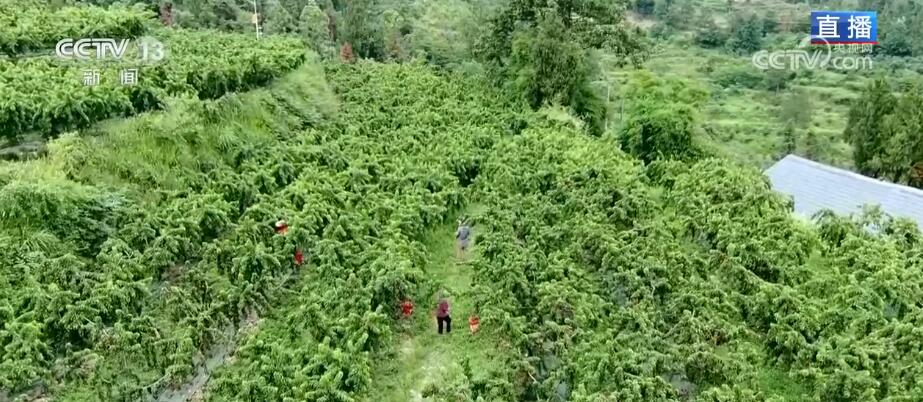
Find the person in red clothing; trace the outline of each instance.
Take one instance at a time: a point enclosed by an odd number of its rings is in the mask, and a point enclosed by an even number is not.
[[[443,325],[445,325],[445,329],[446,333],[451,333],[451,324],[450,309],[449,304],[447,298],[443,294],[443,292],[440,292],[439,300],[436,313],[437,320],[438,326],[438,333],[441,334],[443,333]]]
[[[274,227],[277,233],[278,234],[283,236],[287,235],[289,227],[285,220],[280,219],[275,223]],[[304,258],[303,253],[297,246],[294,255],[294,261],[297,267],[303,264]]]
[[[288,230],[288,225],[286,221],[284,220],[280,220],[276,222],[275,227],[276,232],[281,235],[286,235]]]

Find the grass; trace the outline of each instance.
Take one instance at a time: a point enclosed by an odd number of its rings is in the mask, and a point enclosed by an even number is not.
[[[719,49],[706,49],[664,41],[655,51],[643,67],[661,77],[688,81],[707,89],[711,95],[700,114],[702,124],[706,131],[705,139],[724,155],[736,161],[762,168],[768,167],[784,155],[784,140],[780,135],[784,127],[780,113],[786,98],[796,90],[808,97],[811,107],[811,120],[798,130],[798,146],[795,153],[806,155],[805,135],[809,129],[818,137],[819,143],[813,157],[821,162],[845,168],[851,168],[851,147],[842,136],[848,120],[848,111],[852,101],[860,96],[860,92],[878,71],[847,74],[831,71],[802,72],[784,89],[778,91],[762,88],[749,88],[738,86],[723,87],[714,81],[714,76],[730,69],[752,69],[752,73],[761,76],[767,74],[750,65],[750,59],[745,56],[732,56]],[[632,70],[613,67],[608,56],[602,56],[601,62],[605,76],[613,83],[613,94],[610,106],[617,116],[620,105],[619,88],[626,83],[632,74]]]
[[[152,188],[176,190],[185,188],[204,166],[223,163],[223,152],[228,144],[247,143],[256,147],[274,142],[279,131],[288,131],[290,122],[280,119],[280,113],[267,105],[282,105],[296,109],[298,114],[317,116],[317,120],[335,113],[337,100],[326,84],[321,64],[312,54],[304,65],[264,88],[233,94],[211,101],[171,98],[165,111],[148,112],[125,119],[111,119],[78,133],[67,133],[48,143],[48,155],[40,159],[18,162],[0,162],[0,176],[30,180],[71,180],[99,187],[107,187],[144,193]]]
[[[799,382],[793,380],[790,376],[780,369],[771,367],[763,367],[758,374],[757,379],[760,389],[768,396],[773,396],[778,397],[787,402],[806,402],[811,400],[810,395],[806,387]]]
[[[669,39],[657,41],[644,68],[663,78],[678,79],[698,84],[709,89],[712,95],[701,114],[702,126],[707,126],[705,140],[722,155],[739,162],[763,168],[768,167],[784,155],[784,140],[781,136],[784,126],[780,113],[785,98],[795,90],[810,98],[811,120],[797,130],[798,142],[795,153],[832,165],[849,169],[853,167],[851,147],[842,136],[848,121],[849,107],[874,77],[886,77],[896,90],[906,90],[908,83],[921,78],[919,63],[912,59],[874,58],[872,69],[846,72],[827,70],[800,70],[788,87],[778,92],[764,88],[724,87],[714,81],[724,73],[735,70],[748,71],[755,76],[765,76],[765,72],[752,68],[750,56],[735,56],[721,49],[705,49],[697,46],[692,39],[694,26],[684,31],[675,32]],[[811,10],[806,4],[793,4],[784,0],[733,0],[731,6],[735,12],[751,12],[761,15],[774,14],[782,30],[794,32],[769,35],[764,39],[764,48],[770,50],[793,50],[801,38],[803,26]],[[612,55],[602,55],[600,59],[604,76],[615,85],[610,108],[617,117],[621,101],[618,88],[625,84],[632,70],[617,68]],[[730,16],[727,0],[694,0],[695,13],[710,16],[722,27],[726,27]],[[658,23],[654,17],[632,14],[631,19],[636,25],[649,27]],[[809,130],[819,139],[815,149],[808,151],[806,137]]]

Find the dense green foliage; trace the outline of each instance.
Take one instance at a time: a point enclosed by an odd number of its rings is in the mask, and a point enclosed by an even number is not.
[[[462,209],[473,210],[475,254],[466,269],[464,304],[481,317],[480,344],[493,356],[476,374],[467,360],[450,380],[414,390],[440,401],[914,401],[923,395],[923,306],[923,235],[913,222],[891,219],[873,207],[852,218],[822,212],[811,222],[792,217],[793,202],[774,192],[747,150],[729,148],[746,166],[716,156],[707,141],[764,146],[774,158],[792,152],[820,158],[853,152],[860,172],[923,186],[923,92],[912,72],[918,9],[908,1],[823,1],[818,6],[852,5],[906,14],[908,20],[884,27],[883,52],[897,57],[890,75],[855,96],[866,79],[860,72],[758,72],[745,55],[769,45],[787,49],[803,27],[789,19],[798,6],[779,10],[720,0],[514,0],[508,1],[258,0],[264,38],[249,33],[252,3],[242,0],[176,0],[174,28],[151,28],[150,12],[98,0],[94,9],[69,0],[18,10],[17,36],[0,36],[9,53],[46,49],[54,35],[91,28],[101,35],[151,34],[169,45],[165,62],[140,66],[141,85],[82,86],[78,74],[88,66],[107,70],[132,64],[61,64],[46,58],[0,61],[0,135],[14,139],[30,129],[48,134],[79,128],[49,141],[46,158],[0,165],[0,397],[70,401],[130,401],[160,399],[178,389],[211,401],[379,401],[382,376],[430,371],[432,353],[418,372],[390,373],[387,359],[405,359],[406,331],[397,307],[406,297],[418,303],[417,323],[428,320],[427,301],[442,275],[423,241]],[[622,67],[644,61],[647,49],[640,27],[652,17],[659,60],[678,59],[637,73]],[[762,113],[740,131],[730,130],[727,117],[740,112]],[[45,25],[68,13],[81,16],[61,31]],[[615,89],[610,105],[591,86],[598,82]],[[818,131],[850,106],[848,123]],[[617,124],[602,126],[610,107],[619,109]],[[284,237],[271,229],[279,218],[291,224]],[[692,43],[711,48],[668,54]],[[306,253],[303,266],[292,261],[296,248]],[[643,21],[625,21],[629,5]]]
[[[477,81],[458,79],[448,81],[422,68],[359,65],[332,70],[331,80],[342,96],[343,107],[337,119],[292,135],[311,115],[290,115],[289,109],[304,102],[287,96],[311,95],[280,90],[252,101],[273,105],[274,113],[259,117],[253,127],[269,126],[272,145],[244,135],[249,128],[220,124],[200,134],[197,127],[213,118],[239,112],[231,99],[185,116],[182,131],[169,133],[196,144],[218,134],[219,163],[194,163],[185,184],[177,183],[150,204],[74,183],[60,189],[16,179],[3,186],[3,228],[24,242],[3,242],[12,248],[3,254],[4,278],[15,278],[1,287],[10,320],[1,337],[6,345],[4,387],[20,391],[38,380],[66,401],[90,397],[108,400],[130,400],[181,381],[193,372],[197,354],[204,354],[223,337],[221,328],[262,310],[279,297],[273,289],[291,273],[291,253],[297,244],[309,251],[309,264],[293,287],[300,295],[278,314],[279,323],[244,340],[230,369],[213,380],[211,398],[236,400],[246,394],[271,401],[287,396],[312,399],[358,391],[369,385],[370,354],[389,344],[391,310],[399,298],[418,289],[423,267],[418,240],[428,226],[441,220],[462,201],[463,187],[473,180],[484,152],[510,124],[511,115],[496,113],[485,107],[503,99],[490,91],[472,92]],[[100,173],[80,167],[84,147],[69,145],[67,154],[52,153],[67,161],[74,177]],[[155,188],[165,185],[133,167],[122,180]],[[271,223],[285,216],[294,229],[285,239],[272,234]],[[30,266],[66,267],[69,274],[34,271]],[[36,298],[44,298],[61,310],[39,309]],[[26,352],[19,342],[40,342],[36,353]],[[302,370],[302,357],[314,359],[317,368]],[[270,367],[259,362],[270,355],[278,357]],[[275,369],[302,375],[277,377]],[[52,377],[52,371],[64,370],[66,377]],[[494,110],[513,110],[499,102]],[[168,134],[155,125],[153,135]],[[402,80],[413,76],[413,88]]]
[[[672,159],[689,160],[698,157],[701,153],[695,139],[699,136],[699,119],[697,112],[707,95],[703,90],[680,81],[662,81],[648,74],[639,74],[624,92],[626,97],[630,100],[626,108],[628,116],[623,123],[619,139],[622,149],[647,163],[660,159]]]
[[[857,169],[862,159],[853,158],[856,142],[844,134],[855,115],[849,107],[868,95],[862,91],[879,77],[888,82],[897,99],[923,80],[923,64],[910,53],[895,54],[889,49],[891,40],[902,36],[904,44],[923,43],[923,32],[917,29],[921,6],[918,1],[836,0],[811,1],[767,0],[758,2],[713,0],[673,0],[637,1],[631,5],[637,13],[632,20],[656,39],[656,45],[645,67],[658,76],[711,85],[711,95],[701,109],[705,134],[703,139],[725,157],[766,169],[786,153],[795,153],[823,163],[847,169]],[[862,65],[855,69],[844,67],[771,69],[763,70],[756,68],[751,57],[754,50],[780,52],[797,50],[810,31],[810,10],[877,10],[879,18],[879,45],[869,54],[857,53],[858,49],[830,48],[833,57],[858,58]],[[890,171],[872,175],[887,179],[907,175],[908,166],[914,166],[907,156],[893,157],[881,155],[884,159],[901,160],[900,174]],[[889,151],[901,153],[913,148],[913,142],[887,134]],[[809,115],[795,122],[794,130],[788,129],[791,112],[805,103],[811,104]],[[610,67],[604,74],[616,76],[622,84],[630,72]],[[913,184],[911,176],[896,181]],[[891,35],[895,28],[903,31],[902,35]],[[810,47],[823,53],[829,49]],[[886,122],[874,123],[884,128]]]
[[[48,58],[33,58],[5,61],[0,59],[0,136],[12,139],[29,131],[37,131],[47,136],[75,128],[81,128],[110,117],[123,116],[161,107],[169,96],[189,95],[204,99],[217,98],[229,92],[244,90],[265,84],[273,78],[297,67],[304,59],[304,51],[300,49],[296,39],[277,37],[257,41],[254,36],[200,31],[164,30],[154,33],[165,45],[167,52],[162,63],[146,64],[128,58],[118,61],[83,61]],[[122,85],[119,74],[123,69],[138,69],[137,85]],[[83,84],[83,73],[88,70],[99,72],[100,85],[91,86]]]
[[[559,104],[568,107],[586,122],[590,133],[597,134],[603,132],[602,120],[606,114],[605,106],[589,85],[596,62],[590,57],[593,50],[606,50],[616,55],[619,64],[639,63],[644,57],[644,40],[640,32],[630,30],[623,22],[623,11],[621,2],[604,3],[594,1],[570,0],[528,1],[513,0],[489,20],[489,24],[478,44],[477,55],[501,77],[507,79],[513,88],[533,108],[550,104]]]
[[[228,333],[219,329],[264,320],[257,330],[245,330],[231,361],[210,382],[205,396],[214,400],[349,399],[371,387],[372,362],[394,344],[390,323],[399,300],[427,288],[420,236],[466,200],[470,183],[488,209],[475,217],[483,257],[473,262],[476,296],[487,332],[506,341],[518,355],[493,369],[489,383],[474,379],[450,388],[483,400],[682,400],[691,396],[701,400],[852,400],[907,399],[919,392],[918,346],[909,330],[919,318],[921,234],[916,228],[871,214],[864,219],[882,229],[871,235],[858,223],[825,215],[815,228],[794,219],[788,202],[771,191],[761,174],[715,158],[691,162],[653,159],[647,166],[621,151],[612,139],[592,139],[537,115],[524,116],[529,126],[519,136],[504,135],[521,124],[512,106],[478,80],[440,76],[424,67],[360,63],[327,70],[342,103],[339,115],[326,121],[299,106],[304,92],[286,90],[290,82],[251,100],[273,112],[251,115],[255,135],[233,121],[198,134],[201,123],[242,111],[233,98],[192,110],[179,122],[146,119],[150,130],[183,127],[178,135],[193,144],[215,136],[216,162],[186,165],[183,182],[157,182],[128,169],[121,180],[130,187],[173,188],[146,202],[130,193],[113,193],[83,182],[102,170],[84,166],[86,148],[69,136],[58,141],[52,158],[73,180],[31,182],[15,170],[1,176],[4,237],[3,262],[3,385],[14,390],[28,389],[37,381],[62,400],[130,400],[183,381]],[[309,263],[294,272],[290,257],[295,245],[308,249]],[[287,237],[274,236],[270,225],[282,216],[294,227]],[[675,90],[689,100],[697,99],[696,91]]]
[[[920,365],[909,364],[921,350],[910,329],[919,324],[921,233],[911,223],[868,217],[883,230],[875,236],[847,219],[824,215],[816,230],[791,217],[791,204],[770,190],[761,173],[710,158],[694,164],[661,161],[646,168],[603,145],[555,130],[536,129],[499,148],[481,175],[492,178],[487,190],[490,209],[476,220],[482,223],[484,258],[476,264],[485,325],[500,327],[522,354],[522,362],[510,366],[509,381],[517,391],[512,400],[639,401],[691,400],[912,400],[920,391]]]
[[[0,176],[0,291],[2,370],[0,384],[4,390],[19,392],[37,387],[61,400],[133,400],[180,382],[193,372],[198,357],[229,334],[221,329],[266,308],[293,269],[291,256],[295,246],[309,241],[306,228],[287,238],[273,236],[272,224],[279,217],[266,207],[273,204],[270,196],[292,182],[305,164],[271,145],[321,117],[314,106],[323,94],[313,83],[320,71],[311,69],[270,91],[208,102],[187,102],[165,115],[148,115],[111,128],[100,140],[67,136],[53,142],[48,160],[22,166],[8,165]],[[109,176],[117,187],[105,185]]]
[[[70,6],[51,10],[46,3],[39,1],[22,1],[2,0],[0,6],[0,53],[11,56],[30,51],[52,49],[59,40],[66,38],[134,38],[144,33],[153,13],[143,7],[137,6],[131,8],[115,6],[107,8],[89,5]]]
[[[514,32],[508,72],[514,91],[522,96],[531,107],[536,108],[549,104],[560,104],[573,106],[576,113],[590,122],[592,132],[598,134],[602,131],[601,122],[605,112],[599,98],[589,89],[590,63],[585,50],[568,36],[567,29],[559,19],[547,16],[533,28]]]
[[[317,53],[325,56],[330,57],[333,49],[333,45],[328,28],[328,15],[313,0],[308,2],[301,11],[298,21],[298,28],[301,35],[307,44]]]
[[[438,65],[444,65],[460,63],[470,58],[469,48],[477,35],[482,15],[489,15],[500,3],[487,0],[418,0],[414,1],[394,0],[259,0],[254,2],[249,0],[175,0],[173,4],[176,26],[188,28],[209,28],[252,33],[255,28],[250,19],[255,5],[262,31],[267,34],[296,33],[302,36],[306,43],[325,58],[335,58],[340,48],[348,42],[358,57],[392,61],[402,61],[416,57],[424,58]]]
[[[908,0],[893,0],[889,1],[879,0],[861,0],[863,9],[877,10],[879,20],[889,22],[883,25],[879,33],[881,40],[881,52],[893,56],[923,56],[923,45],[920,40],[923,36],[923,5],[916,1]]]
[[[755,15],[737,15],[732,22],[732,28],[727,45],[731,51],[745,54],[749,54],[762,48],[762,43],[764,31],[764,26],[762,20]]]
[[[858,170],[867,175],[883,177],[895,182],[923,187],[923,86],[913,86],[901,97],[895,97],[890,86],[886,81],[879,79],[870,84],[861,97],[856,100],[850,110],[849,122],[844,135],[854,147],[853,157]]]
[[[464,186],[472,182],[488,149],[499,140],[514,114],[483,82],[441,77],[424,68],[363,64],[331,70],[329,76],[343,103],[336,122],[304,134],[316,143],[295,142],[301,149],[296,152],[321,158],[308,176],[300,176],[270,208],[297,218],[293,224],[313,232],[311,271],[304,276],[297,300],[278,312],[275,322],[242,342],[234,363],[219,373],[210,385],[210,400],[287,400],[348,400],[348,394],[370,387],[372,358],[392,343],[391,320],[402,297],[418,295],[426,266],[420,241],[429,226],[442,221],[465,200]]]

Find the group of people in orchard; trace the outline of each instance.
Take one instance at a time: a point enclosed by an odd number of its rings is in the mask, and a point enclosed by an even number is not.
[[[439,292],[435,314],[437,325],[437,330],[439,334],[450,333],[452,320],[450,306],[447,293],[443,290]],[[460,259],[464,258],[469,248],[471,237],[471,228],[468,220],[461,217],[458,221],[458,226],[455,233],[456,247],[456,257]],[[400,307],[403,318],[409,318],[413,313],[414,307],[412,301],[408,300],[404,300]],[[283,236],[287,235],[289,228],[288,223],[284,220],[280,219],[274,225],[275,232],[279,235]],[[304,261],[304,256],[300,247],[296,247],[294,254],[294,262],[296,266],[302,265]],[[479,324],[479,319],[476,315],[472,315],[469,319],[469,327],[472,333],[478,332]]]
[[[437,330],[439,334],[450,333],[452,320],[451,315],[450,306],[447,293],[443,289],[439,293],[435,315],[437,323]],[[460,259],[464,258],[469,248],[471,237],[471,228],[468,220],[461,217],[458,221],[458,226],[455,233],[456,247],[456,257]],[[287,236],[289,229],[289,225],[285,220],[280,219],[273,225],[276,233],[282,236]],[[414,304],[409,300],[404,300],[401,306],[402,317],[408,318],[413,314]],[[302,265],[304,261],[304,256],[300,247],[296,247],[294,253],[294,262],[296,266]],[[479,319],[476,315],[472,315],[469,319],[469,326],[472,333],[478,332],[479,324]]]
[[[440,290],[435,311],[435,315],[437,323],[437,330],[439,334],[451,333],[451,326],[452,320],[448,295],[444,290]],[[458,220],[458,227],[455,233],[456,245],[456,258],[464,258],[469,247],[471,235],[471,230],[469,222],[463,218]],[[403,317],[408,318],[413,314],[413,303],[409,300],[405,300],[401,305],[401,309]],[[469,327],[472,333],[478,332],[479,326],[479,317],[472,315],[469,319]]]
[[[444,290],[439,293],[435,315],[437,323],[437,330],[439,334],[450,333],[452,320],[450,306],[447,293]],[[467,219],[462,218],[458,220],[458,226],[455,233],[456,245],[456,257],[460,259],[464,258],[470,244],[471,234],[471,228]],[[277,234],[284,236],[288,234],[289,226],[285,220],[280,219],[274,224],[274,228]],[[409,318],[413,313],[414,306],[410,300],[405,300],[401,305],[402,316]],[[303,264],[304,260],[304,256],[300,247],[296,247],[294,254],[294,259],[295,265],[299,266]],[[475,314],[469,318],[469,326],[472,333],[477,332],[479,325],[479,319]]]

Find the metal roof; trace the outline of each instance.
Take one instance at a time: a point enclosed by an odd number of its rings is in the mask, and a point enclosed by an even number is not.
[[[769,178],[775,191],[793,196],[795,206],[795,213],[808,217],[823,209],[829,209],[838,214],[847,215],[860,213],[864,204],[879,205],[883,211],[894,217],[905,217],[914,220],[923,228],[923,190],[878,180],[852,172],[819,163],[793,155],[788,155],[764,172]]]

